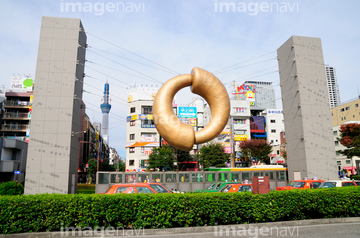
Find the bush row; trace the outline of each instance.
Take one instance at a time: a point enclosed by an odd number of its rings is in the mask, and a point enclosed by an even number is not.
[[[360,216],[360,188],[348,188],[339,188],[312,190],[273,191],[268,194],[254,195],[250,193],[219,194],[209,193],[175,194],[152,194],[78,195],[66,195],[52,194],[13,196],[0,196],[0,230],[2,234],[50,231],[59,231],[64,227],[94,228],[99,227],[154,228],[184,227],[266,222],[290,220],[326,218]]]

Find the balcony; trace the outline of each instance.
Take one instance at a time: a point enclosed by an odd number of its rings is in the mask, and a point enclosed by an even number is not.
[[[5,124],[3,125],[2,126],[2,131],[5,132],[26,132],[27,129],[29,129],[29,125],[19,124]]]
[[[3,119],[6,120],[28,120],[30,119],[29,115],[31,114],[27,113],[11,112],[5,112],[3,115]]]
[[[7,108],[29,108],[30,104],[30,102],[26,101],[20,101],[6,100],[4,103],[4,107]]]

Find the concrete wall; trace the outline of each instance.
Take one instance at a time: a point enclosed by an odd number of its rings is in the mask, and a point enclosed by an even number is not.
[[[292,180],[295,174],[305,177],[311,178],[315,177],[323,179],[337,179],[337,170],[334,145],[332,133],[332,128],[331,117],[329,109],[329,101],[324,64],[322,47],[320,38],[293,36],[277,50],[279,67],[283,107],[285,129],[286,133],[286,143],[287,159],[289,171],[289,179]]]
[[[79,132],[80,128],[81,109],[86,43],[86,35],[80,19],[48,17],[43,17],[41,26],[36,73],[36,83],[34,94],[32,118],[27,165],[27,172],[25,182],[25,194],[50,193],[76,193],[76,183],[77,177],[79,140],[78,136],[71,136],[73,132]]]

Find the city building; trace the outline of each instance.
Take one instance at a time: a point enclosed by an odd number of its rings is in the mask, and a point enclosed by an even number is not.
[[[322,47],[320,38],[292,36],[277,50],[283,107],[284,121],[286,136],[286,148],[289,180],[318,177],[320,179],[338,179],[334,144],[333,140],[329,106],[329,102],[324,63]]]
[[[83,130],[81,126],[82,121],[83,105],[82,99],[85,58],[87,44],[85,31],[80,19],[49,17],[42,17],[36,71],[36,86],[33,93],[34,97],[32,108],[28,154],[26,165],[25,194],[58,193],[66,194],[76,193],[79,164],[79,147],[80,135]]]
[[[333,108],[338,106],[339,104],[340,106],[340,97],[339,88],[337,82],[336,74],[335,69],[334,67],[328,66],[327,65],[325,66],[327,83],[329,99],[330,108]]]
[[[129,89],[128,96],[127,122],[126,145],[126,171],[144,171],[148,165],[148,156],[151,154],[154,147],[159,147],[161,139],[155,127],[152,112],[153,101],[159,88],[150,86],[151,87],[136,87],[136,86]]]
[[[276,108],[275,90],[273,89],[272,82],[254,81],[247,81],[241,85],[234,84],[234,90],[232,90],[232,94],[231,99],[236,100],[246,100],[250,101],[250,105],[252,108],[267,109]]]
[[[28,77],[13,77],[11,80],[11,86],[10,91],[5,92],[4,96],[1,100],[1,127],[0,150],[0,182],[13,181],[24,182],[25,174],[26,162],[28,147],[28,142],[30,130],[29,127],[31,119],[31,108],[33,96],[33,80]],[[18,174],[15,175],[16,170]]]
[[[282,133],[284,133],[284,123],[283,110],[281,109],[268,109],[263,112],[266,118],[266,122],[267,142],[272,144],[273,148],[272,152],[270,155],[271,161],[270,159],[271,164],[281,164],[285,163],[285,159],[282,156],[282,152],[283,143],[281,137],[282,137]]]
[[[349,121],[360,121],[360,106],[359,108],[360,102],[360,96],[358,96],[358,97],[345,102],[344,102],[336,107],[332,108],[331,111],[332,126],[337,126],[345,123]]]
[[[338,150],[342,150],[345,148],[337,139],[340,135],[339,129],[341,125],[349,123],[360,123],[360,95],[358,97],[342,103],[336,107],[332,108],[331,111],[333,130],[334,139],[336,154],[337,165],[340,170],[346,170],[353,173],[356,166],[356,162],[359,161],[360,163],[360,158],[356,157],[351,158],[347,158],[339,153]]]

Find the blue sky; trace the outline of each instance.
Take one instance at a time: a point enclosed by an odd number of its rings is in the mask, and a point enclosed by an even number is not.
[[[127,86],[132,85],[159,85],[179,73],[189,73],[193,67],[201,67],[213,73],[224,82],[226,87],[230,88],[234,79],[238,84],[248,80],[272,81],[276,89],[277,107],[281,108],[279,77],[277,70],[276,50],[292,35],[320,37],[322,41],[325,63],[335,67],[340,91],[341,101],[349,100],[358,96],[360,70],[358,56],[360,52],[360,16],[358,12],[360,1],[353,0],[343,1],[326,0],[268,1],[174,0],[112,1],[30,0],[1,0],[3,12],[0,16],[0,53],[0,88],[9,89],[11,76],[29,74],[36,80],[35,72],[41,20],[41,16],[80,18],[88,35],[88,43],[90,47],[87,54],[86,74],[90,76],[85,78],[84,92],[84,100],[88,108],[87,113],[93,121],[101,121],[101,112],[99,107],[104,83],[108,80],[110,84],[110,93],[112,100],[112,109],[110,113],[110,146],[115,147],[121,156],[125,157],[126,126],[125,122],[126,112]],[[101,15],[99,10],[102,4],[110,6],[122,3],[126,6],[140,7],[138,11],[134,8],[124,12],[121,7],[115,12],[105,11]],[[189,90],[184,89],[178,93],[177,98],[181,105],[190,101],[191,97]],[[66,3],[80,3],[82,8],[73,12],[64,10]],[[219,5],[224,3],[236,5],[235,12],[220,11]],[[274,7],[272,12],[264,6],[272,4],[284,7],[278,10]],[[222,72],[218,70],[237,64],[237,69]],[[92,7],[93,12],[84,12],[85,3]]]

